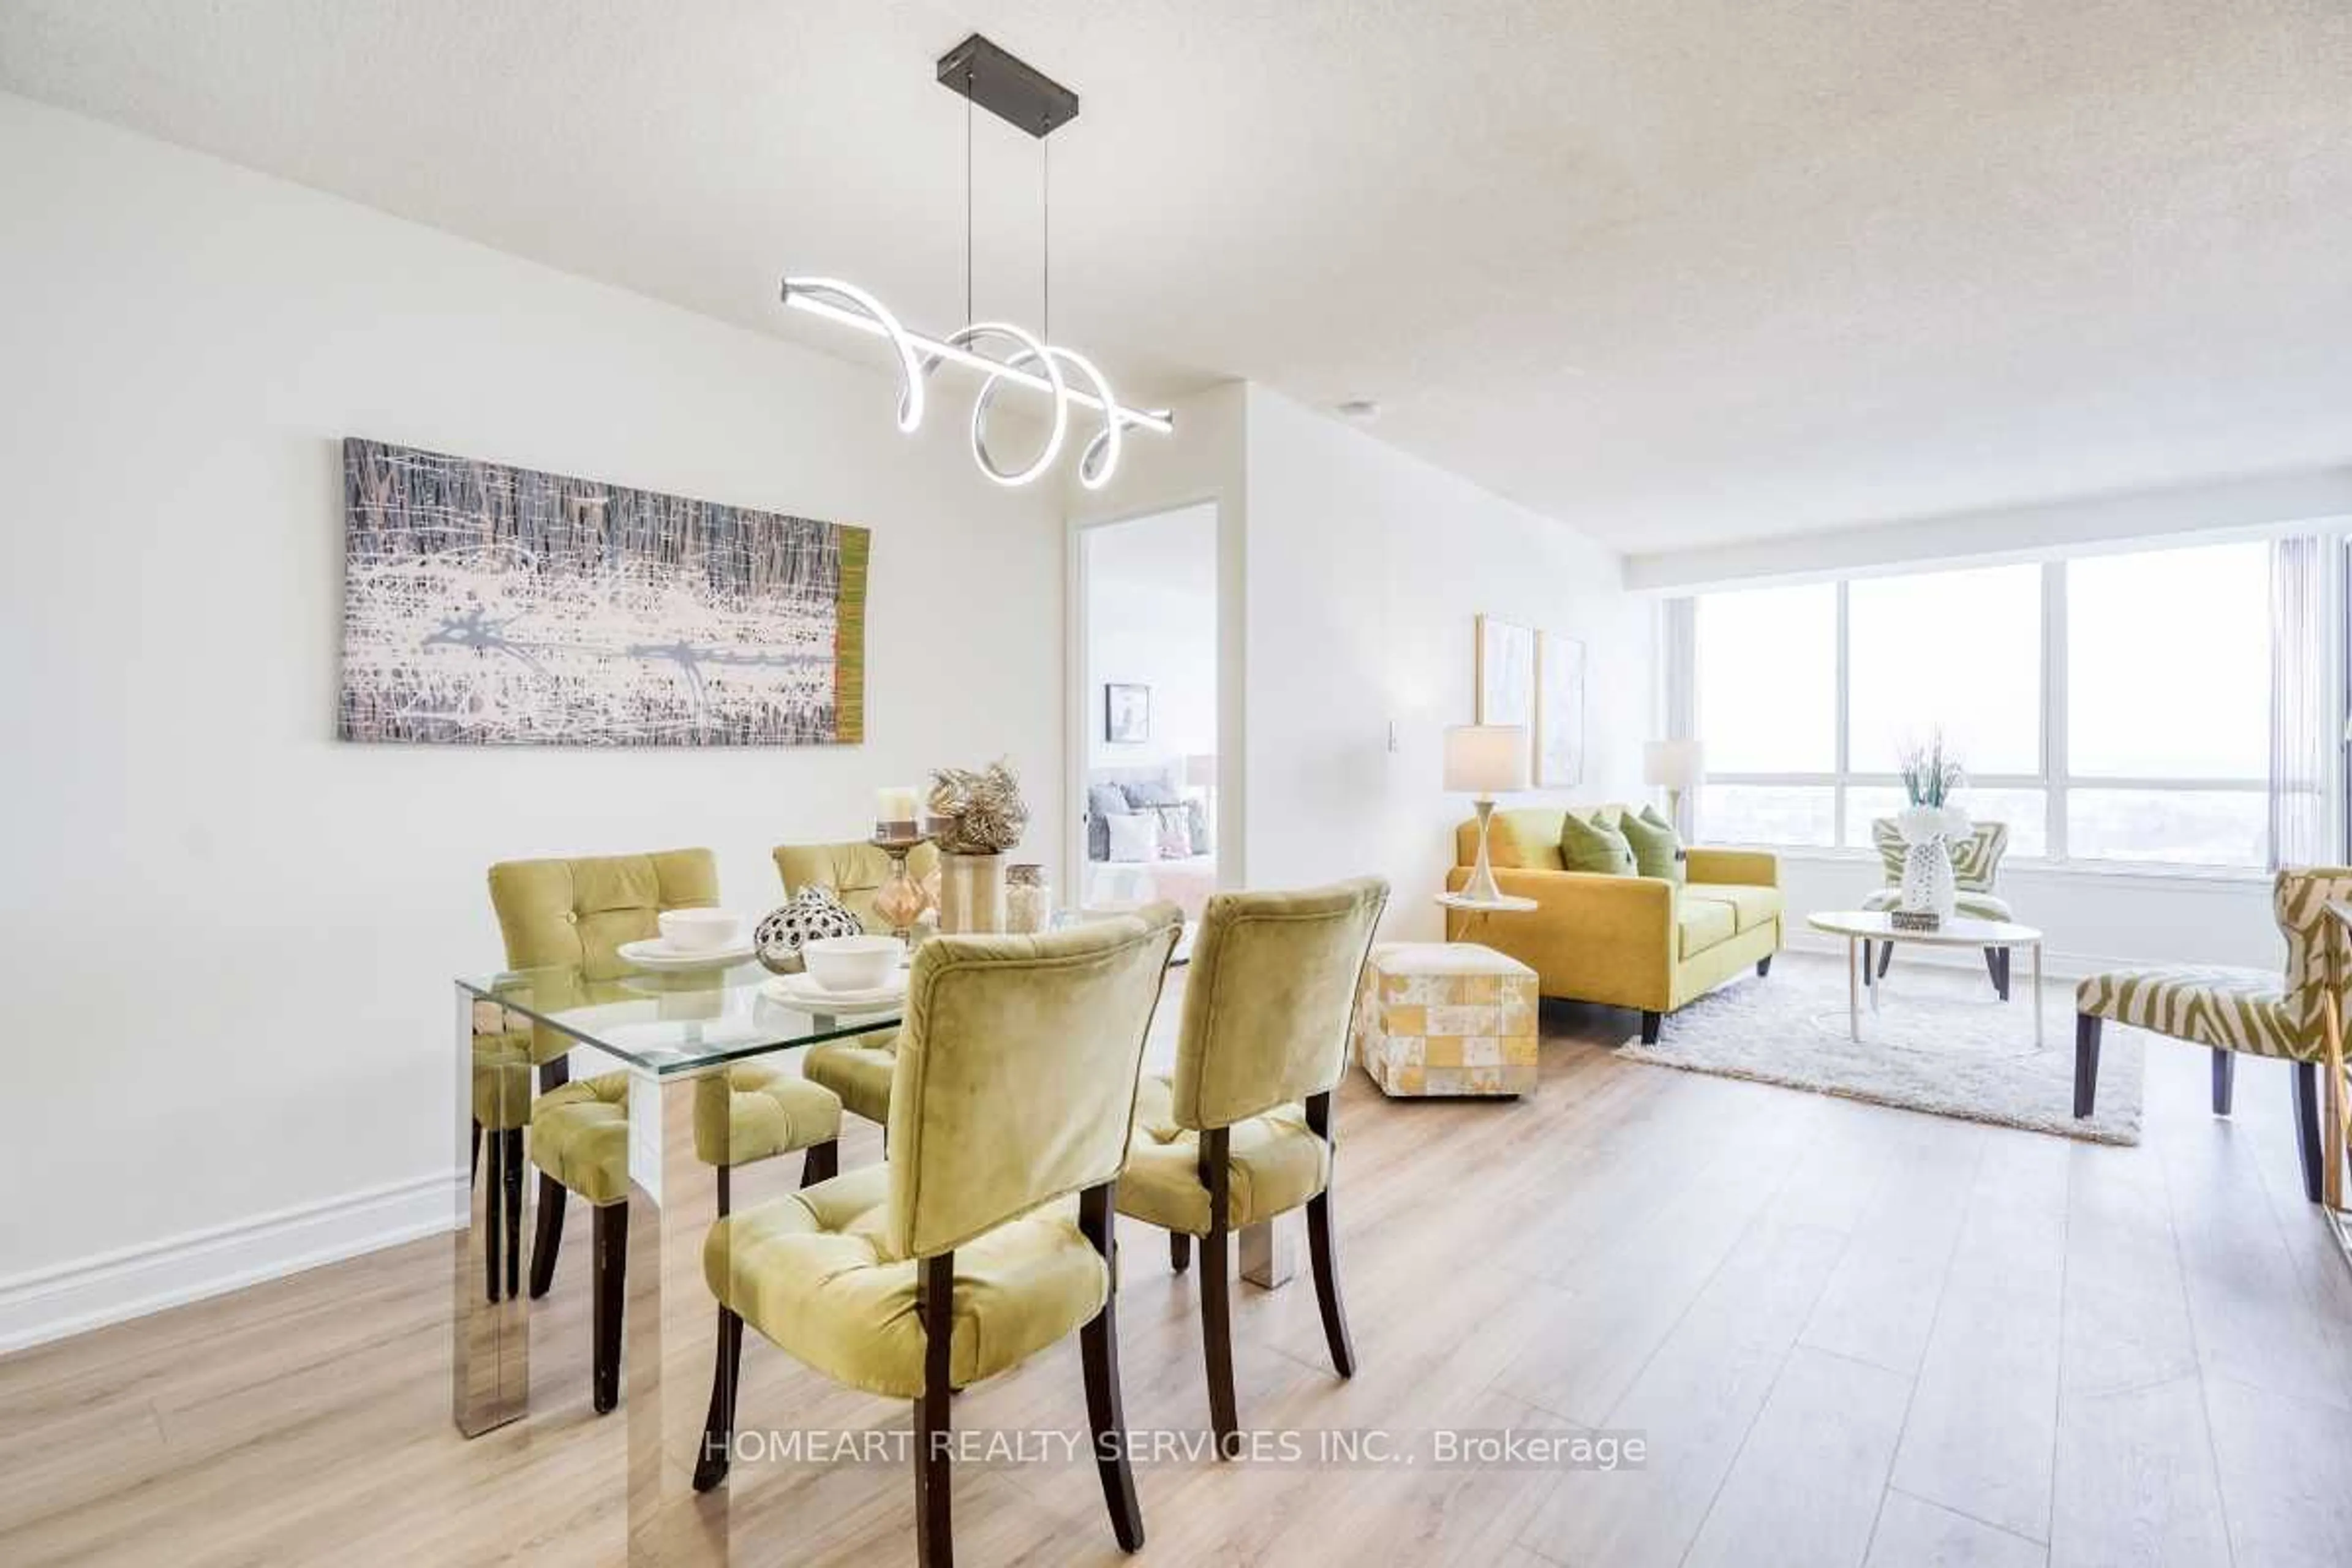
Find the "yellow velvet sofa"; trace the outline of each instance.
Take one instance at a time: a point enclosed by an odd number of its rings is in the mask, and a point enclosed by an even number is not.
[[[1540,994],[1639,1009],[1644,1043],[1655,1043],[1663,1016],[1749,967],[1763,975],[1781,945],[1783,910],[1776,857],[1765,852],[1692,847],[1687,850],[1687,883],[1680,888],[1664,879],[1570,872],[1563,868],[1559,844],[1563,808],[1498,809],[1493,816],[1488,849],[1496,881],[1507,894],[1534,899],[1533,911],[1486,914],[1447,910],[1448,940],[1475,942],[1523,962],[1538,972]],[[1475,820],[1456,830],[1456,862],[1446,885],[1457,892],[1467,882],[1477,849]],[[1612,824],[1624,808],[1605,805],[1578,810],[1585,818]]]

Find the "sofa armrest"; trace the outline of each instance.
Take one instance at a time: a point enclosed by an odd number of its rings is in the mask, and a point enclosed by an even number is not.
[[[1686,850],[1687,879],[1693,883],[1778,887],[1778,858],[1774,854],[1765,851],[1695,847]]]
[[[1535,910],[1485,915],[1447,910],[1448,938],[1479,942],[1524,962],[1538,971],[1544,994],[1663,1011],[1668,1007],[1676,950],[1675,887],[1662,879],[1522,868],[1496,868],[1493,874],[1504,893],[1535,900]],[[1448,874],[1448,889],[1458,891],[1471,873],[1459,866]]]

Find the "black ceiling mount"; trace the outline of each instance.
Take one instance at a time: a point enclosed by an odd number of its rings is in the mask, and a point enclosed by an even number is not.
[[[1040,139],[1078,116],[1078,96],[975,32],[937,61],[937,81],[1022,130]]]

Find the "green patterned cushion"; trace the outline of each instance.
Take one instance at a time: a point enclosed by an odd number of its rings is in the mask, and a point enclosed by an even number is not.
[[[2295,1057],[2280,977],[2263,971],[2223,967],[2183,965],[2112,972],[2090,976],[2080,983],[2076,994],[2076,1011],[2142,1028],[2193,1044],[2268,1057]]]
[[[1572,811],[1563,815],[1560,848],[1564,868],[1570,871],[1627,876],[1636,874],[1636,859],[1625,835],[1618,829],[1581,818]]]
[[[1622,815],[1617,824],[1633,856],[1639,876],[1663,879],[1680,885],[1687,879],[1681,841],[1674,827],[1652,807],[1645,807],[1640,815]]]
[[[2273,881],[2273,917],[2288,945],[2285,974],[2217,966],[2169,966],[2111,972],[2085,978],[2077,988],[2077,1012],[2122,1022],[2195,1044],[2262,1056],[2315,1061],[2324,1055],[2322,1001],[2325,991],[2341,988],[2344,940],[2331,929],[2330,903],[2352,901],[2352,868],[2281,868]]]
[[[2006,850],[2008,831],[2003,822],[1977,821],[1969,838],[1949,846],[1957,887],[1966,891],[1990,892]],[[1889,887],[1900,886],[1907,847],[1893,818],[1875,818],[1872,824],[1873,846],[1878,850]]]

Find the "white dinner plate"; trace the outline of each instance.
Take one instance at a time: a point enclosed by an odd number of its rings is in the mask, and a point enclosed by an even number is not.
[[[652,972],[691,972],[728,967],[753,957],[756,943],[748,936],[719,948],[698,951],[687,951],[675,948],[664,939],[656,938],[621,943],[616,950],[618,956],[635,967]]]
[[[805,973],[778,975],[762,984],[762,993],[796,1009],[810,1011],[856,1011],[892,1007],[903,1002],[907,994],[907,981],[903,974],[882,986],[852,991],[827,990]]]

